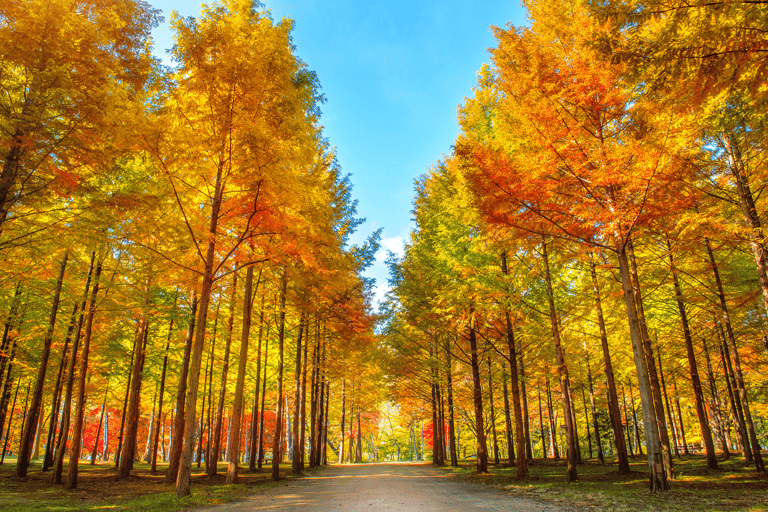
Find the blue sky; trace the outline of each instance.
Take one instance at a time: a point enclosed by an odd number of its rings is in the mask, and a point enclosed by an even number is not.
[[[354,241],[358,243],[376,229],[383,227],[383,248],[368,275],[377,278],[379,298],[385,290],[387,273],[383,261],[386,249],[399,253],[412,227],[411,214],[414,179],[449,151],[457,133],[456,110],[476,83],[476,73],[489,59],[488,48],[496,45],[489,26],[521,25],[526,22],[524,10],[518,1],[443,0],[379,1],[265,0],[265,7],[271,10],[273,19],[290,18],[294,20],[294,42],[297,54],[319,77],[327,102],[322,106],[324,134],[337,149],[338,159],[345,173],[351,173],[360,216],[367,219]],[[168,19],[172,9],[185,16],[197,16],[201,0],[149,0]],[[163,55],[173,42],[166,23],[154,32],[156,54]]]

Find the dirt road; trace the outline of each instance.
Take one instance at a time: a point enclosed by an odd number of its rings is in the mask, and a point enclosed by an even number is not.
[[[280,482],[277,487],[266,490],[239,503],[229,504],[206,510],[220,512],[276,511],[296,511],[305,512],[334,511],[365,512],[384,511],[509,511],[556,512],[564,509],[544,505],[478,484],[460,481],[428,464],[366,464],[358,465],[330,466],[315,475]]]

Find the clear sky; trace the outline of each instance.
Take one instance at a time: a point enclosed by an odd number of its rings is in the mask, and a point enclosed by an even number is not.
[[[387,249],[399,254],[412,227],[411,214],[414,180],[449,151],[457,133],[456,110],[476,83],[476,72],[490,60],[487,49],[496,45],[489,26],[522,25],[526,23],[524,10],[518,1],[466,0],[391,0],[387,1],[343,0],[265,0],[265,7],[271,10],[273,19],[290,18],[294,20],[293,36],[297,55],[318,75],[327,102],[322,106],[324,134],[336,148],[343,171],[352,175],[353,197],[359,201],[358,214],[367,220],[353,240],[358,243],[376,229],[383,227],[383,248],[369,275],[377,279],[379,298],[385,290],[387,273],[383,262]],[[148,0],[167,17],[166,23],[154,32],[156,54],[161,57],[173,43],[167,22],[172,9],[184,16],[199,15],[201,0]]]

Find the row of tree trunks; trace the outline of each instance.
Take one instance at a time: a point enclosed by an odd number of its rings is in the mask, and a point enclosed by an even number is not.
[[[218,463],[221,451],[221,442],[227,381],[228,375],[234,317],[236,308],[238,275],[236,267],[233,273],[233,278],[228,321],[227,322],[227,332],[225,344],[225,350],[219,389],[218,403],[216,417],[215,425],[213,429],[212,446],[207,455],[209,462],[207,466],[207,472],[208,476],[213,476],[217,474],[218,468]]]
[[[241,434],[241,424],[246,367],[247,367],[249,338],[251,323],[251,318],[253,283],[253,265],[247,267],[243,307],[243,320],[236,386],[230,426],[228,433],[228,448],[229,452],[227,476],[226,480],[227,484],[237,484],[240,460]],[[257,292],[261,279],[261,271],[256,286]]]
[[[550,272],[546,238],[543,239],[542,246],[542,256],[544,265],[551,326],[555,345],[555,349],[563,408],[563,415],[565,420],[567,456],[567,478],[570,483],[578,480],[576,469],[577,454],[575,428],[570,391],[570,382],[567,365],[560,338],[559,323],[555,306]]]
[[[67,438],[69,432],[71,404],[74,382],[75,368],[80,341],[85,310],[97,252],[93,251],[91,256],[91,260],[81,303],[79,315],[72,345],[72,356],[69,361],[67,372],[67,377],[65,397],[60,431],[58,437],[57,446],[53,462],[53,473],[50,481],[55,484],[60,484],[63,470],[63,459],[66,448]]]
[[[179,381],[176,399],[174,424],[173,426],[169,459],[169,467],[166,474],[165,482],[170,483],[176,482],[178,473],[182,449],[183,435],[185,428],[184,417],[186,401],[186,392],[190,360],[197,321],[198,299],[198,295],[193,292],[192,296],[191,313],[189,322],[180,372]]]
[[[485,435],[483,412],[482,390],[482,386],[480,378],[478,354],[477,336],[475,327],[476,323],[474,309],[470,304],[468,325],[471,356],[471,365],[473,385],[473,398],[475,419],[476,441],[476,471],[479,473],[488,473],[487,458],[487,447]]]
[[[678,271],[674,261],[671,244],[667,241],[671,269],[677,304],[683,331],[692,386],[694,391],[695,404],[703,442],[705,446],[708,469],[718,470],[718,466],[715,450],[704,401],[703,391],[696,361],[692,338],[678,275]],[[659,363],[661,372],[661,360],[659,355]]]
[[[165,347],[161,375],[161,379],[159,387],[159,394],[157,415],[155,421],[156,426],[153,437],[153,443],[151,457],[151,473],[157,473],[157,460],[160,428],[162,423],[163,413],[163,402],[168,362],[169,349],[173,331],[174,321],[174,317],[172,313],[169,325],[169,329]],[[175,313],[178,297],[178,292],[174,298],[172,311]]]
[[[594,292],[596,313],[599,327],[608,395],[608,404],[616,451],[618,467],[618,473],[626,475],[630,474],[630,469],[618,401],[618,396],[610,352],[602,307],[602,303],[595,261],[590,260],[590,270]]]
[[[43,344],[36,382],[32,395],[32,399],[25,422],[25,426],[21,437],[15,474],[19,478],[24,478],[27,473],[35,428],[37,425],[42,402],[43,389],[45,382],[45,378],[58,311],[61,292],[64,276],[69,254],[66,252],[62,260],[54,294],[53,302],[49,321]],[[3,427],[0,423],[0,432]]]
[[[78,377],[78,387],[74,426],[70,449],[68,473],[65,485],[66,489],[73,489],[77,487],[78,467],[81,447],[86,397],[85,392],[90,346],[92,335],[93,320],[96,312],[96,298],[98,294],[99,280],[102,268],[101,258],[97,265],[94,277],[94,285],[88,309],[88,315],[82,351],[80,358],[80,371]]]
[[[669,488],[663,457],[658,424],[656,418],[654,397],[647,360],[648,351],[645,346],[639,318],[637,300],[641,296],[632,278],[632,272],[630,268],[627,247],[625,241],[621,240],[616,250],[619,262],[622,285],[631,337],[635,366],[642,405],[644,430],[648,456],[649,474],[649,487],[651,491],[663,491]]]

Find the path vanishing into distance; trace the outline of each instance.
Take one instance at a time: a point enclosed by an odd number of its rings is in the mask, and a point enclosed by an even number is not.
[[[210,512],[286,511],[300,510],[304,512],[325,511],[463,511],[514,511],[551,512],[571,510],[543,504],[480,484],[461,481],[427,463],[379,463],[374,464],[330,466],[311,476],[281,481],[275,487],[248,498],[244,501],[205,509]]]

